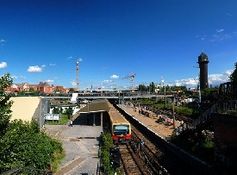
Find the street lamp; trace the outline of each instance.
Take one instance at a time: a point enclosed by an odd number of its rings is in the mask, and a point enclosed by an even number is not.
[[[176,128],[175,121],[175,107],[174,109],[175,101],[175,96],[174,94],[173,99],[172,110],[173,120],[173,124],[174,130]]]
[[[198,81],[198,85],[197,83],[198,88],[199,102],[200,105],[201,103],[201,94],[200,81],[200,73],[199,71]],[[193,66],[194,68],[198,68],[199,70],[199,67]],[[196,80],[195,78],[194,80]]]

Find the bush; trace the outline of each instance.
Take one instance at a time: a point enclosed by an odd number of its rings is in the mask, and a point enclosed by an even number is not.
[[[113,144],[112,137],[111,139],[111,134],[109,133],[102,133],[101,138],[101,157],[103,165],[104,170],[106,174],[113,174],[113,170],[110,162],[110,149],[112,148]]]
[[[16,120],[11,122],[4,136],[0,140],[0,158],[1,156],[0,165],[0,172],[1,172],[13,169],[18,169],[23,170],[24,174],[41,174],[48,168],[50,164],[56,160],[55,153],[62,153],[63,151],[61,143],[49,137],[45,134],[39,131],[38,127],[34,123],[30,123],[24,122],[20,120]]]

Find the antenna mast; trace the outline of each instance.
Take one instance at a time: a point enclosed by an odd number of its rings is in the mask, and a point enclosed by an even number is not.
[[[76,86],[78,93],[79,91],[79,59],[77,59],[76,64]]]

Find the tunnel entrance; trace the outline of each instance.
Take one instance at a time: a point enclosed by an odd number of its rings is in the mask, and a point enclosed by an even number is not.
[[[102,121],[101,121],[104,114],[104,112],[100,113],[102,112],[99,112],[95,113],[80,113],[80,115],[73,121],[73,125],[80,125],[95,126],[101,126]]]

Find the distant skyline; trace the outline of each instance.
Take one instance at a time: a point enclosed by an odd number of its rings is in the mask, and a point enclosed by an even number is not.
[[[136,74],[135,84],[147,84],[151,82],[160,83],[163,79],[166,84],[186,85],[190,87],[195,87],[198,81],[198,75],[199,71],[197,61],[199,55],[203,52],[209,56],[209,84],[214,86],[227,80],[234,68],[234,64],[237,60],[237,0],[218,0],[214,1],[208,0],[103,0],[21,0],[0,0],[0,76],[8,72],[14,77],[14,84],[23,82],[36,83],[43,81],[53,84],[68,87],[75,87],[76,73],[76,60],[80,59],[80,69],[79,73],[80,89],[92,88],[122,88],[132,86],[128,79],[123,78],[131,74]]]

